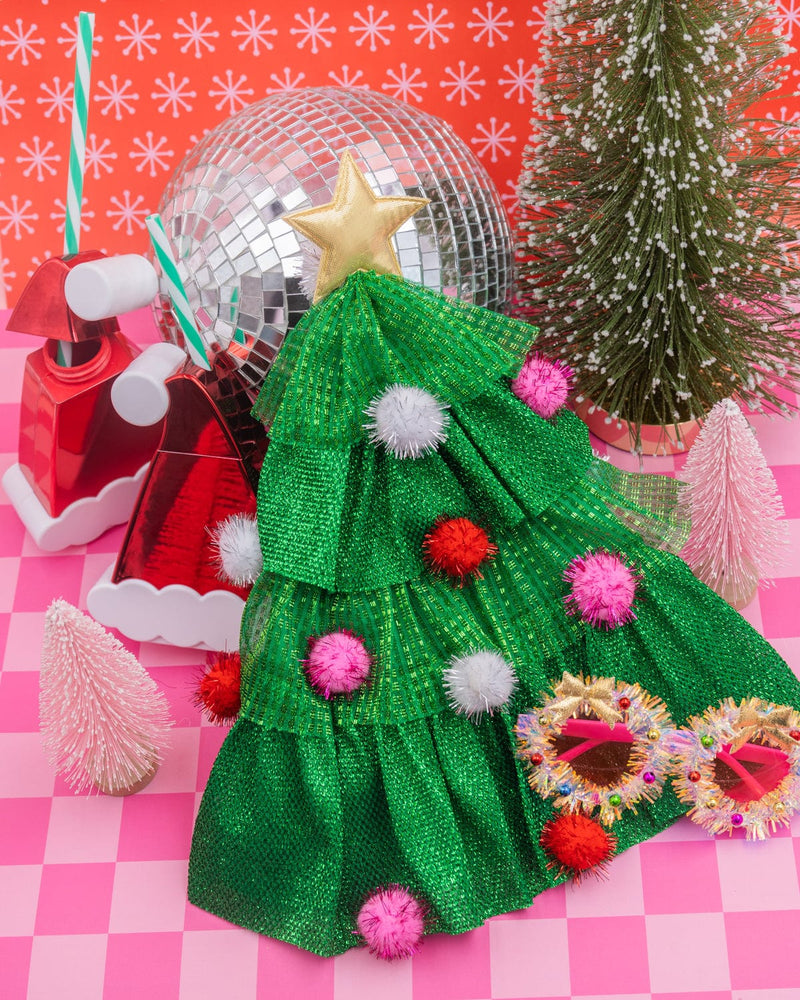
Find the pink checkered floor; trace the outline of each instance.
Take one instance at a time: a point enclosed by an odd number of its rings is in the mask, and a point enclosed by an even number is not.
[[[713,840],[687,820],[614,860],[608,881],[558,888],[540,896],[531,909],[498,918],[460,938],[428,938],[418,958],[393,965],[381,964],[358,950],[328,961],[229,925],[186,903],[186,870],[193,816],[224,731],[201,722],[191,700],[203,654],[152,644],[128,643],[168,697],[176,723],[174,748],[152,784],[129,799],[73,795],[44,761],[38,733],[38,665],[44,610],[56,595],[85,608],[87,591],[116,555],[123,529],[115,529],[93,543],[55,555],[42,554],[26,534],[4,496],[0,495],[0,758],[6,762],[0,773],[0,999],[5,1000],[176,1000],[249,1000],[253,997],[300,1000],[488,1000],[492,998],[671,1000],[800,1000],[800,822],[761,845],[737,837]],[[793,536],[791,558],[772,587],[761,590],[744,614],[799,672],[800,666],[800,423],[752,418],[782,493]],[[3,332],[0,349],[0,474],[16,459],[19,391],[25,355],[37,346],[30,338]],[[155,339],[147,318],[138,313],[126,332],[140,341]],[[672,472],[683,460],[648,459],[647,471]],[[628,466],[631,458],[616,451],[612,460]]]

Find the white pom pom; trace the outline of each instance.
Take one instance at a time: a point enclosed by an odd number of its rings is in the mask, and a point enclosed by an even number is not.
[[[443,672],[444,685],[453,709],[472,718],[479,718],[484,711],[491,712],[508,701],[516,685],[516,678],[513,668],[500,654],[490,650],[481,650],[450,659],[450,664]]]
[[[398,458],[417,458],[436,449],[446,438],[448,418],[445,408],[433,395],[418,387],[396,384],[387,388],[384,393],[372,400],[365,413],[372,419],[365,426],[373,443],[381,442]]]
[[[309,301],[313,303],[319,274],[322,252],[321,248],[309,240],[301,240],[301,255],[300,286],[303,293]]]
[[[214,546],[217,554],[218,574],[221,579],[240,587],[245,587],[254,583],[261,573],[263,562],[256,518],[248,515],[234,514],[217,524],[211,531]]]

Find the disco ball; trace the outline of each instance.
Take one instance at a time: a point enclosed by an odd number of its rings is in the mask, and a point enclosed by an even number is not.
[[[317,249],[283,220],[285,214],[331,201],[341,153],[350,148],[372,187],[381,196],[405,195],[429,198],[431,203],[406,222],[393,238],[404,278],[495,310],[504,310],[511,293],[513,257],[508,220],[494,185],[478,160],[444,121],[387,96],[361,89],[315,88],[280,92],[248,107],[214,128],[188,153],[165,190],[159,211],[178,260],[178,268],[206,347],[225,350],[236,360],[247,383],[255,394],[285,336],[311,304]],[[163,338],[183,343],[162,276],[155,312]]]

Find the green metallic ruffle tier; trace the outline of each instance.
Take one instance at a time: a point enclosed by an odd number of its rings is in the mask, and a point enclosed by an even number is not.
[[[592,457],[585,428],[569,412],[544,422],[516,398],[507,387],[535,331],[509,319],[456,303],[392,277],[358,273],[307,315],[289,336],[258,400],[257,411],[271,426],[271,441],[260,479],[258,516],[265,567],[248,600],[242,627],[242,713],[215,762],[197,819],[189,870],[189,899],[225,919],[327,956],[357,945],[353,921],[366,895],[377,886],[400,882],[428,900],[432,932],[461,933],[496,914],[523,907],[557,881],[538,844],[551,807],[530,792],[514,750],[513,724],[567,670],[637,682],[666,701],[676,725],[728,695],[800,705],[800,686],[778,655],[737,613],[699,582],[670,550],[680,547],[683,529],[674,516],[675,486],[662,478],[627,475]],[[642,574],[636,621],[611,631],[596,630],[564,612],[562,571],[573,557],[599,546],[621,552]],[[372,397],[394,382],[423,386],[449,407],[448,437],[435,454],[419,459],[397,459],[365,440],[363,411]],[[451,657],[479,647],[496,650],[512,663],[520,683],[509,705],[476,723],[448,707],[441,671]],[[349,698],[327,700],[310,689],[303,668],[308,638],[344,626],[363,636],[374,658],[371,682]],[[499,552],[480,578],[460,587],[428,571],[421,557],[423,535],[439,516],[467,516],[486,527]],[[614,823],[620,849],[650,837],[685,813],[668,784],[661,798]]]

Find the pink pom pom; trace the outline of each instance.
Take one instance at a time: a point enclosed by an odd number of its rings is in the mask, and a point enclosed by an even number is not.
[[[363,684],[369,675],[372,659],[365,646],[363,639],[348,630],[340,630],[318,637],[309,638],[308,658],[303,662],[309,681],[314,689],[326,698],[340,694],[349,694]]]
[[[571,584],[571,593],[564,598],[568,614],[579,614],[583,620],[594,626],[613,628],[627,623],[636,618],[633,607],[639,575],[617,555],[604,550],[598,550],[574,558],[564,572],[564,579]]]
[[[418,951],[424,931],[427,907],[412,895],[410,891],[400,885],[392,885],[374,891],[360,909],[357,920],[358,930],[364,939],[371,953],[386,960],[410,957]]]
[[[573,371],[560,360],[551,361],[535,351],[527,357],[518,375],[511,383],[512,392],[537,414],[546,419],[552,417],[566,402],[573,388]]]

